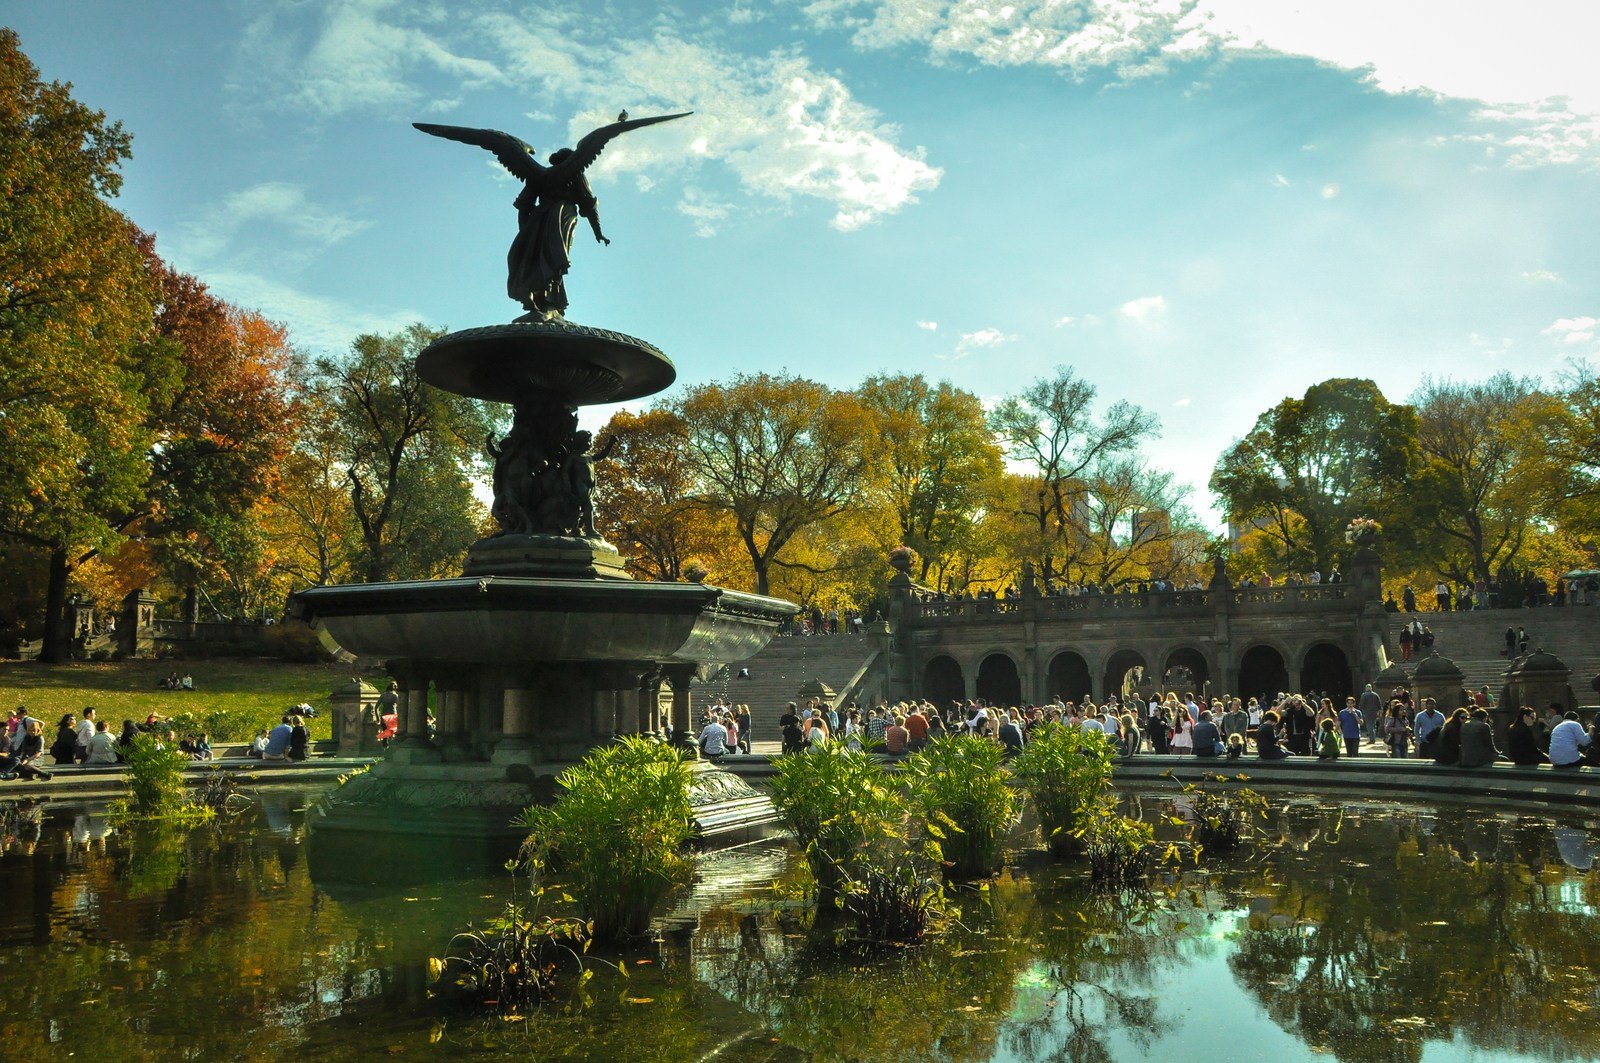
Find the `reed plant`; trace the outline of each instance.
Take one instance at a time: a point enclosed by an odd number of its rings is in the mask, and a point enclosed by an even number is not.
[[[520,856],[538,886],[558,878],[568,890],[594,938],[604,940],[643,934],[648,928],[651,913],[666,892],[690,878],[691,862],[684,849],[692,830],[689,792],[694,770],[676,748],[629,736],[597,749],[556,777],[561,793],[552,805],[529,808],[517,821],[530,831]]]
[[[1247,838],[1257,833],[1256,821],[1265,816],[1268,803],[1266,797],[1247,787],[1223,789],[1214,785],[1230,782],[1227,776],[1207,773],[1201,782],[1183,785],[1183,792],[1193,817],[1192,821],[1179,817],[1176,822],[1188,824],[1191,840],[1205,852],[1230,852],[1240,847]]]
[[[1010,773],[1004,765],[1004,750],[996,743],[982,736],[954,735],[934,740],[929,746],[902,762],[902,769],[913,804],[922,817],[927,832],[942,851],[947,876],[958,881],[986,877],[1001,870],[1004,838],[1017,814],[1020,797],[1010,784]]]
[[[1038,729],[1029,745],[1009,765],[1033,803],[1048,850],[1060,858],[1083,853],[1086,836],[1095,823],[1115,814],[1111,786],[1115,750],[1113,742],[1101,733],[1059,723],[1048,723]]]
[[[575,986],[580,989],[591,974],[582,959],[588,947],[588,928],[582,920],[534,915],[514,903],[480,929],[467,930],[452,937],[446,956],[429,958],[429,970],[435,991],[451,1002],[470,1007],[491,1008],[514,1014],[554,999],[566,975],[576,972]]]
[[[821,894],[833,897],[886,847],[903,842],[909,811],[904,792],[895,785],[882,765],[865,752],[851,749],[841,742],[830,742],[812,747],[809,752],[777,758],[771,785],[773,806],[800,843]]]
[[[212,808],[192,800],[186,785],[186,769],[192,762],[190,756],[173,746],[161,744],[152,735],[140,734],[126,751],[128,797],[112,804],[111,813],[121,819],[161,820],[178,824],[203,822],[215,814]]]
[[[1120,891],[1144,887],[1159,861],[1160,849],[1154,839],[1154,828],[1150,825],[1124,816],[1111,816],[1095,821],[1082,836],[1090,866],[1092,887],[1107,891]]]

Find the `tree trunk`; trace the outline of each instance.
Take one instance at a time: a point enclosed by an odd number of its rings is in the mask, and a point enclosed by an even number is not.
[[[67,555],[66,549],[55,549],[50,555],[43,639],[39,661],[46,663],[60,663],[69,659],[71,648],[70,620],[66,613],[66,603],[68,576]]]
[[[183,607],[183,619],[185,623],[193,625],[199,621],[199,612],[198,589],[195,584],[186,585]]]

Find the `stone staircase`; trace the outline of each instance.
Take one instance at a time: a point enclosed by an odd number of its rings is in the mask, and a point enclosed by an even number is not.
[[[801,686],[815,678],[835,691],[841,703],[851,697],[864,706],[883,691],[883,635],[869,635],[793,636],[774,638],[758,655],[732,666],[696,688],[695,705],[700,706],[721,697],[731,703],[749,704],[752,717],[752,735],[755,742],[777,742],[780,738],[777,721],[789,701],[797,701]],[[749,680],[736,679],[741,668],[749,669]],[[854,689],[850,684],[865,668],[866,674]]]
[[[1600,607],[1545,608],[1489,610],[1460,613],[1421,612],[1416,614],[1392,613],[1388,646],[1391,661],[1399,660],[1398,634],[1403,624],[1417,618],[1435,633],[1434,651],[1452,660],[1463,672],[1465,686],[1474,690],[1486,684],[1498,697],[1509,662],[1505,654],[1504,636],[1507,627],[1524,627],[1529,635],[1529,651],[1542,649],[1561,659],[1572,671],[1571,684],[1580,704],[1592,704],[1597,698],[1589,683],[1600,670]]]

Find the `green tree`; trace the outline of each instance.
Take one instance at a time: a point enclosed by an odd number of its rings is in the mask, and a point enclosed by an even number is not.
[[[750,561],[757,593],[768,594],[772,566],[784,564],[781,553],[799,531],[844,512],[866,493],[876,438],[872,418],[855,397],[803,378],[763,374],[737,377],[727,384],[711,383],[689,390],[673,407],[686,426],[689,459],[697,482],[699,502],[709,510],[729,513]]]
[[[73,99],[69,85],[43,82],[13,31],[0,28],[0,534],[40,551],[48,558],[43,658],[63,660],[70,641],[64,607],[70,573],[82,560],[116,544],[128,526],[143,513],[150,436],[146,419],[151,394],[160,390],[167,372],[141,340],[149,330],[154,293],[130,224],[106,202],[120,190],[119,166],[129,155],[130,139],[120,125]]]
[[[1028,542],[1046,582],[1067,578],[1072,561],[1081,550],[1081,496],[1088,490],[1084,476],[1098,461],[1132,451],[1158,428],[1154,416],[1127,401],[1114,403],[1101,418],[1095,415],[1096,388],[1063,365],[1054,376],[1034,382],[1016,396],[1006,398],[990,415],[990,426],[1005,448],[1006,458],[1026,464],[1034,478],[1032,498],[1019,498],[1016,512],[1031,528],[1023,540]]]
[[[1301,399],[1287,398],[1260,416],[1250,433],[1224,453],[1212,477],[1210,487],[1221,499],[1232,521],[1258,524],[1282,551],[1282,561],[1292,568],[1320,567],[1325,572],[1344,551],[1343,533],[1349,521],[1358,516],[1386,517],[1388,508],[1401,504],[1400,494],[1417,468],[1416,413],[1408,406],[1390,403],[1371,380],[1334,378],[1311,386]]]
[[[458,562],[477,536],[484,517],[473,493],[474,476],[482,476],[484,443],[498,423],[483,403],[436,389],[422,381],[415,371],[416,355],[443,332],[417,324],[391,336],[364,335],[357,338],[347,359],[321,359],[316,366],[316,387],[335,416],[352,511],[359,539],[355,566],[362,579],[372,582],[431,576]]]
[[[879,462],[886,468],[881,489],[898,525],[899,542],[914,549],[921,560],[919,579],[926,582],[930,569],[937,568],[953,544],[966,539],[1003,468],[1000,448],[989,428],[979,397],[944,382],[932,386],[921,374],[881,374],[867,378],[856,391],[863,405],[875,416],[881,441]]]
[[[1442,576],[1461,582],[1493,579],[1503,565],[1515,563],[1542,507],[1540,492],[1531,488],[1540,480],[1551,405],[1533,380],[1501,373],[1479,383],[1426,379],[1410,400],[1417,413],[1417,435],[1421,464],[1407,511],[1411,519],[1410,537],[1421,561]]]

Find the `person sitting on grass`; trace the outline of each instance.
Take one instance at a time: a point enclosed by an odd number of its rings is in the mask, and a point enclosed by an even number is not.
[[[109,732],[105,720],[95,721],[95,734],[89,739],[84,764],[89,765],[114,764],[117,760],[117,739]]]
[[[179,689],[192,692],[195,689],[193,676],[186,671],[179,682]]]
[[[1324,719],[1321,724],[1317,748],[1318,759],[1322,761],[1336,761],[1341,753],[1341,738],[1337,725],[1333,719]]]
[[[42,733],[43,726],[40,721],[30,718],[19,748],[10,754],[0,754],[0,779],[12,780],[16,778],[50,780],[51,774],[37,767],[36,762],[43,752]]]

